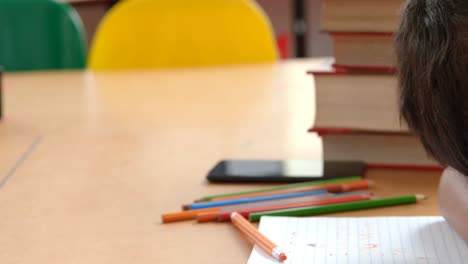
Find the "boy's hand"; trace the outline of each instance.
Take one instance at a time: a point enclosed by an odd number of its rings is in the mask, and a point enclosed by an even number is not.
[[[468,241],[468,223],[467,225],[468,217],[468,176],[463,175],[456,170],[450,167],[444,170],[440,183],[438,197],[441,213],[447,221],[459,234],[465,241]]]

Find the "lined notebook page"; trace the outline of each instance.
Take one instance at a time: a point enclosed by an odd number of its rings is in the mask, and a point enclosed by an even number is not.
[[[340,218],[312,217],[308,218],[288,217],[262,217],[259,228],[260,231],[285,250],[288,258],[284,263],[295,264],[318,263],[406,263],[410,264],[415,263],[468,263],[468,244],[459,237],[449,226],[442,217],[380,217]],[[259,248],[255,246],[247,264],[262,264],[279,263],[266,254]]]

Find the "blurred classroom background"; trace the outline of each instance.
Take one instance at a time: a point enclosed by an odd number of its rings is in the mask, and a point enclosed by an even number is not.
[[[266,13],[273,27],[280,50],[282,53],[282,58],[286,57],[290,58],[301,57],[320,57],[332,55],[332,42],[329,35],[320,31],[321,4],[322,0],[255,0]],[[111,7],[118,2],[123,0],[59,0],[70,3],[78,12],[84,24],[87,36],[88,45],[90,45],[97,27],[102,18]]]
[[[0,199],[0,229],[0,263],[49,264],[77,263],[148,264],[160,263],[177,264],[202,260],[206,264],[245,264],[253,248],[230,225],[159,224],[160,215],[201,196],[252,190],[272,185],[266,182],[251,184],[211,184],[206,175],[220,159],[315,160],[358,160],[366,163],[365,177],[376,182],[371,191],[385,197],[422,193],[432,198],[423,204],[343,213],[339,216],[405,216],[438,215],[437,190],[441,167],[428,157],[418,139],[399,123],[397,101],[397,82],[393,54],[393,31],[399,20],[400,0],[200,0],[0,0],[0,65],[5,71],[0,77]]]

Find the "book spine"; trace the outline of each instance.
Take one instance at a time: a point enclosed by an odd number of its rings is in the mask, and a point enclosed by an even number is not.
[[[392,74],[396,73],[397,69],[395,66],[371,66],[361,65],[357,65],[337,64],[335,63],[331,66],[338,71],[348,73],[350,74],[354,72],[363,73],[371,73],[388,74]]]
[[[436,171],[440,171],[444,169],[441,165],[431,165],[411,164],[396,164],[376,163],[367,163],[366,165],[366,169],[393,169],[397,170],[406,169],[413,170]]]
[[[393,66],[367,66],[353,65],[337,64],[335,63],[331,65],[333,70],[325,71],[307,71],[307,74],[318,76],[334,75],[338,76],[339,75],[355,75],[378,74],[391,75],[396,74],[397,68]]]
[[[312,133],[316,133],[320,136],[329,135],[338,135],[361,134],[382,135],[408,136],[413,136],[412,132],[406,131],[383,131],[367,130],[363,130],[348,128],[337,128],[317,127],[312,127],[307,131]]]
[[[329,71],[307,71],[307,74],[314,75],[347,75],[349,74],[347,70],[344,68],[333,68],[333,70]]]
[[[391,32],[349,32],[331,31],[322,31],[323,33],[327,33],[332,37],[376,37],[391,38],[395,36],[395,34]]]

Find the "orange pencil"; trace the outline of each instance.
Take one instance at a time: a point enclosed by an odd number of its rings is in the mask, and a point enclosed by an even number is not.
[[[324,189],[330,192],[337,193],[346,192],[356,190],[368,189],[369,187],[373,185],[373,181],[369,180],[361,180],[357,181],[349,182],[327,184],[323,185],[309,186],[285,189],[271,191],[248,194],[237,195],[214,198],[210,201],[218,201],[234,199],[250,197],[256,197],[268,195],[272,195],[288,193],[294,192],[309,191]]]
[[[287,257],[284,251],[278,246],[261,233],[248,221],[241,215],[233,211],[230,215],[231,222],[242,232],[257,245],[268,254],[274,258],[279,261],[286,261]]]
[[[207,212],[219,212],[221,208],[217,207],[219,208],[206,208],[202,209],[190,210],[180,212],[168,213],[162,214],[162,222],[165,223],[175,222],[179,221],[190,220],[196,219],[197,215],[197,214]]]
[[[334,194],[328,193],[323,194],[292,198],[281,199],[272,201],[267,201],[236,205],[232,206],[227,206],[208,208],[191,210],[187,210],[178,212],[166,213],[162,214],[162,223],[168,223],[180,221],[191,220],[197,219],[197,215],[200,213],[209,212],[215,212],[215,213],[223,211],[232,211],[244,209],[259,206],[265,206],[273,204],[277,204],[297,202],[306,201],[316,200],[328,197],[334,196]],[[217,213],[211,221],[215,221],[217,217]]]
[[[351,195],[339,196],[317,200],[275,205],[265,206],[260,207],[248,208],[235,211],[245,217],[248,217],[250,213],[256,212],[260,212],[301,207],[316,206],[331,204],[344,203],[365,200],[369,200],[372,196],[369,194],[357,194]],[[217,221],[222,222],[229,221],[230,215],[233,211],[221,211],[217,212],[202,212],[197,214],[197,221],[200,222]]]

